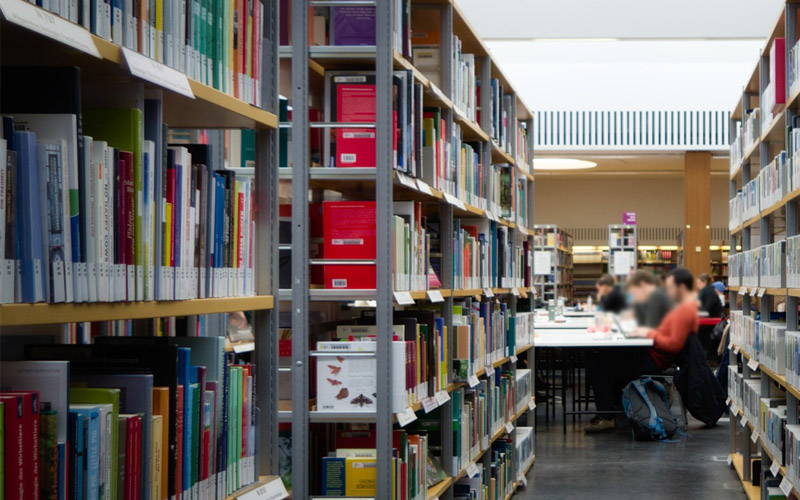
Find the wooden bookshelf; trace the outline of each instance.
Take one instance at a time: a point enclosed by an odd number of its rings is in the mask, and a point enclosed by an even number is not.
[[[14,326],[51,324],[155,318],[178,316],[210,314],[243,311],[268,310],[274,307],[274,296],[267,295],[263,296],[211,298],[175,301],[109,302],[52,304],[48,303],[26,304],[0,304],[0,326]]]
[[[241,489],[226,497],[225,500],[246,500],[258,498],[280,499],[289,497],[279,475],[273,475],[271,476],[261,476],[258,481]],[[263,493],[256,493],[261,487],[265,489]]]
[[[737,453],[732,455],[732,464],[741,482],[748,500],[761,500],[761,487],[752,485],[752,481],[747,481],[743,479],[743,458],[741,454]]]

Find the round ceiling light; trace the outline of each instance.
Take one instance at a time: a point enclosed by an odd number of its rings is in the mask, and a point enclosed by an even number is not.
[[[583,160],[562,158],[541,158],[537,159],[534,159],[533,164],[534,170],[548,170],[552,171],[579,170],[595,168],[597,165],[595,162]]]

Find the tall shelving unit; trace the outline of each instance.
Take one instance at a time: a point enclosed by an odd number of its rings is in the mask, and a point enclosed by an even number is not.
[[[800,392],[791,373],[796,369],[789,358],[795,355],[789,343],[789,332],[798,330],[798,300],[800,289],[787,285],[791,267],[797,268],[796,256],[785,251],[786,241],[798,235],[798,205],[800,201],[800,178],[794,164],[799,161],[792,137],[798,114],[800,91],[797,75],[789,74],[793,65],[792,52],[798,50],[798,3],[786,2],[765,44],[756,67],[731,115],[730,222],[731,230],[727,263],[732,321],[732,366],[729,372],[729,391],[731,407],[730,462],[735,468],[749,498],[761,498],[764,482],[778,485],[788,498],[798,498],[797,456],[791,456],[789,429],[799,424],[798,405]],[[748,397],[785,398],[785,426],[776,426],[776,435],[763,431],[760,415],[752,415],[753,407],[742,400],[745,393]],[[785,150],[789,170],[782,172],[777,192],[770,198],[759,198],[760,190],[756,191],[750,215],[743,216],[743,195],[774,168],[773,159]],[[785,64],[785,95],[776,94],[777,105],[770,107],[775,81],[771,81],[774,69]],[[755,328],[766,332],[765,341],[786,352],[786,358],[772,356],[764,350],[764,344],[754,344],[752,336]],[[785,60],[771,59],[770,52],[785,38]],[[761,478],[752,478],[751,459],[761,459]],[[787,442],[785,451],[773,445],[771,439],[780,438]],[[736,367],[737,354],[742,364],[741,372]],[[785,334],[774,334],[773,329],[785,329]],[[770,106],[768,114],[759,108]]]
[[[534,228],[534,253],[548,254],[550,263],[549,269],[534,269],[535,278],[534,284],[539,296],[545,301],[562,297],[569,303],[574,299],[573,267],[573,240],[571,235],[556,225],[548,224],[536,224]],[[536,254],[533,261],[536,262]]]
[[[254,182],[255,228],[255,295],[219,298],[167,301],[7,304],[0,305],[0,335],[37,335],[42,325],[158,318],[252,311],[255,338],[254,361],[259,367],[255,376],[256,402],[260,416],[257,424],[257,481],[232,494],[228,498],[237,498],[260,487],[274,495],[283,488],[278,473],[278,401],[277,397],[278,363],[277,327],[278,323],[277,273],[278,263],[278,117],[278,0],[260,0],[264,8],[264,30],[261,42],[261,109],[186,76],[150,59],[152,72],[136,73],[127,63],[121,47],[53,14],[22,0],[4,0],[0,2],[2,35],[0,59],[3,65],[48,66],[78,66],[81,71],[81,84],[101,85],[111,95],[119,91],[118,86],[134,83],[163,91],[163,122],[171,128],[190,129],[256,129]],[[185,82],[191,97],[176,82]],[[279,494],[271,498],[285,498]]]
[[[291,46],[279,49],[283,60],[282,81],[291,82],[291,120],[279,125],[291,129],[290,166],[281,170],[282,193],[291,199],[291,289],[279,292],[291,307],[291,401],[282,402],[281,420],[291,425],[291,451],[292,497],[305,499],[319,494],[318,457],[311,457],[314,438],[339,423],[375,424],[377,499],[391,500],[393,431],[401,426],[399,422],[423,416],[423,406],[439,407],[442,463],[447,477],[427,490],[427,499],[452,498],[453,483],[473,473],[475,462],[489,464],[491,444],[506,435],[514,439],[518,422],[534,422],[528,415],[535,405],[532,399],[498,430],[483,436],[480,452],[459,470],[453,468],[453,393],[472,385],[456,379],[452,366],[454,336],[448,336],[447,388],[399,413],[393,412],[390,401],[397,388],[392,379],[391,332],[394,312],[413,304],[435,310],[450,331],[453,326],[454,300],[468,298],[480,302],[505,301],[513,316],[526,307],[533,290],[520,273],[514,279],[477,288],[454,287],[453,253],[445,249],[458,218],[489,221],[510,231],[512,250],[532,246],[533,196],[532,168],[517,158],[532,158],[532,136],[519,145],[513,133],[508,151],[490,140],[492,123],[488,112],[482,114],[480,123],[473,122],[453,105],[451,82],[452,33],[461,39],[463,53],[474,53],[483,83],[497,77],[515,102],[508,120],[514,130],[518,121],[532,128],[532,117],[457,6],[449,0],[427,4],[410,3],[410,8],[434,8],[441,18],[441,89],[394,47],[395,1],[325,1],[291,0]],[[503,218],[487,207],[474,206],[393,168],[392,70],[410,70],[415,82],[423,86],[423,105],[441,108],[447,133],[458,123],[466,140],[482,143],[483,163],[506,163],[527,186],[524,224],[520,218]],[[329,289],[313,285],[310,267],[324,262],[312,262],[310,257],[309,200],[323,200],[325,189],[351,199],[376,201],[376,258],[364,263],[376,267],[376,289]],[[377,336],[376,354],[376,411],[364,412],[337,412],[319,410],[310,395],[313,340],[334,323],[364,310],[374,311]],[[377,168],[313,168],[310,156],[311,132],[322,129],[325,134],[355,125],[309,119],[309,110],[319,96],[319,86],[328,70],[356,69],[375,72],[375,123],[358,123],[359,128],[375,130]],[[391,222],[394,202],[402,200],[421,200],[425,213],[436,214],[440,222],[441,245],[440,288],[403,291],[393,289]],[[375,8],[375,46],[310,46],[308,37],[310,8],[353,6]],[[518,361],[533,370],[534,357],[531,341],[472,374],[476,381],[492,380],[495,368],[501,367],[515,374]],[[533,465],[533,455],[528,464],[515,463],[520,475],[512,480],[507,498],[526,481],[525,475]],[[478,99],[482,110],[489,110],[490,85],[483,85]]]
[[[608,244],[609,248],[608,255],[608,271],[611,275],[626,277],[630,270],[636,270],[638,261],[637,228],[635,225],[613,224],[608,225]],[[630,254],[630,259],[631,269],[622,271],[615,269],[615,256],[618,252]]]

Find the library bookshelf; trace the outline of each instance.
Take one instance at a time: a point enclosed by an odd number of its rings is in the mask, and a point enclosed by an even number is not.
[[[531,114],[454,2],[448,0],[420,3],[401,0],[390,2],[359,2],[374,12],[375,29],[367,38],[347,45],[335,45],[331,31],[338,8],[349,3],[291,0],[279,51],[282,82],[291,82],[286,100],[292,116],[280,114],[279,129],[291,129],[291,143],[279,172],[281,198],[291,203],[290,228],[282,241],[291,249],[291,265],[284,268],[288,278],[278,294],[288,313],[284,328],[291,331],[291,353],[286,352],[282,365],[291,387],[280,401],[279,417],[284,434],[291,439],[292,496],[298,498],[336,494],[323,488],[325,457],[346,452],[347,445],[321,445],[313,436],[317,433],[339,434],[358,425],[375,440],[362,447],[374,448],[377,485],[391,484],[396,457],[403,457],[405,448],[397,450],[399,436],[415,436],[416,425],[436,425],[442,438],[434,455],[441,464],[446,478],[419,491],[430,499],[449,497],[456,482],[483,481],[501,446],[516,446],[519,426],[532,425],[533,396],[517,402],[514,411],[492,421],[468,455],[457,455],[453,421],[461,421],[466,402],[499,379],[510,380],[534,368],[532,343],[506,345],[459,374],[454,371],[458,341],[451,333],[460,328],[480,343],[489,338],[465,322],[464,309],[504,311],[505,317],[520,321],[532,308],[535,291],[530,280],[533,255],[533,190],[532,159]],[[447,332],[442,376],[433,390],[425,377],[425,391],[399,406],[393,402],[404,389],[391,356],[396,342],[387,335],[376,334],[374,407],[337,409],[323,402],[329,389],[320,384],[319,368],[331,368],[314,362],[324,356],[325,343],[349,324],[374,325],[376,332],[389,332],[404,316],[422,318],[423,313],[443,326],[435,332]],[[340,287],[317,273],[320,266],[326,273],[348,262],[348,255],[329,254],[328,237],[323,235],[324,257],[316,250],[320,237],[312,225],[320,203],[323,221],[341,202],[365,204],[370,212],[363,219],[374,220],[375,253],[350,257],[375,275],[374,287]],[[513,209],[486,191],[470,191],[464,181],[476,164],[452,160],[458,174],[424,171],[440,164],[438,157],[429,157],[419,143],[406,150],[399,124],[409,116],[397,111],[401,97],[430,115],[423,117],[459,152],[487,168],[475,181],[492,183],[494,172],[514,181]],[[369,80],[368,99],[375,99],[375,109],[354,119],[336,113],[347,77],[350,83]],[[346,130],[356,128],[372,141],[367,147],[375,149],[374,163],[345,165]],[[398,248],[396,226],[400,206],[414,206],[417,214],[403,223],[410,231],[430,235],[430,253],[417,249],[411,237]],[[402,40],[409,31],[426,31],[433,41],[428,47],[439,61],[438,68],[416,64],[412,47]],[[423,255],[424,280],[407,284],[403,272],[398,280],[396,256],[410,247],[412,255]],[[496,273],[464,267],[473,248],[491,248],[505,261]],[[527,480],[523,477],[533,464],[532,446],[529,457],[513,458],[511,481],[501,489],[505,499]],[[502,110],[509,126],[502,134],[490,110]],[[388,487],[366,493],[382,500],[394,498]],[[485,83],[464,94],[456,82],[469,86],[475,79]],[[486,246],[471,237],[474,228],[486,237]],[[398,151],[409,152],[415,161],[404,163]],[[405,329],[405,342],[416,343]],[[508,341],[504,328],[498,337]]]
[[[190,76],[176,64],[171,68],[144,55],[144,44],[136,48],[128,37],[135,37],[141,27],[126,13],[132,31],[126,33],[125,50],[120,46],[121,40],[111,43],[112,34],[101,36],[76,23],[77,13],[61,12],[64,18],[22,0],[1,0],[0,58],[3,70],[0,82],[6,86],[10,66],[79,68],[77,84],[84,106],[126,107],[139,96],[144,95],[133,107],[144,116],[147,98],[158,101],[157,133],[167,140],[167,129],[209,130],[207,144],[215,148],[218,160],[227,159],[222,131],[246,129],[254,130],[253,165],[251,175],[253,214],[251,231],[243,226],[241,234],[248,233],[253,249],[252,293],[244,292],[234,296],[177,300],[146,300],[70,303],[0,303],[0,340],[10,335],[14,342],[26,343],[27,335],[37,336],[44,325],[68,325],[98,323],[130,323],[134,320],[156,320],[179,317],[197,318],[251,310],[255,342],[234,344],[227,355],[231,361],[241,352],[252,352],[251,360],[259,365],[252,377],[255,396],[252,429],[255,449],[248,477],[230,486],[208,491],[209,497],[230,499],[253,498],[266,494],[271,498],[286,498],[288,494],[279,475],[278,445],[277,349],[278,305],[278,186],[278,0],[255,0],[249,4],[260,15],[263,26],[253,27],[248,45],[254,60],[248,77],[261,82],[257,89],[254,82],[249,101],[211,86],[211,69],[204,78]],[[227,316],[224,328],[206,335],[225,337],[227,326]],[[207,158],[208,166],[220,171],[227,168],[221,163],[214,165]],[[167,144],[165,139],[158,154],[166,158]],[[142,323],[152,333],[156,321]],[[143,136],[139,136],[132,149],[141,148]],[[255,52],[262,54],[256,65]],[[141,498],[151,497],[148,489]],[[138,234],[136,238],[146,238],[146,233]],[[159,343],[153,338],[154,352]],[[170,469],[164,477],[176,474]]]
[[[746,83],[731,115],[730,214],[730,249],[727,264],[729,299],[731,306],[732,360],[739,358],[743,362],[740,370],[733,364],[728,374],[731,411],[731,440],[730,459],[749,498],[763,498],[763,487],[779,487],[787,497],[797,498],[800,479],[795,471],[798,458],[787,446],[785,451],[772,444],[781,440],[794,441],[793,429],[800,421],[797,411],[800,391],[791,381],[795,369],[789,358],[795,356],[791,332],[798,332],[798,298],[800,294],[796,279],[798,257],[792,246],[800,231],[798,208],[800,201],[800,175],[796,136],[798,121],[798,84],[797,64],[798,4],[789,1],[783,4],[753,72]],[[748,339],[755,330],[762,332],[766,343],[786,352],[786,359],[772,356],[763,343],[753,343]],[[761,415],[742,401],[745,395],[771,402]],[[751,460],[761,460],[761,478],[752,478]],[[757,314],[771,319],[763,321],[755,320]],[[774,428],[779,430],[773,433],[765,429]]]
[[[542,259],[541,269],[534,269],[535,280],[534,285],[540,298],[545,301],[559,297],[564,297],[568,303],[574,299],[573,262],[573,237],[562,228],[551,224],[535,224],[534,229],[534,250],[540,256],[549,255],[549,264]]]

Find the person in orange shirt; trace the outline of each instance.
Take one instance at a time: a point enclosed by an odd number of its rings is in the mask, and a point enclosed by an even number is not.
[[[617,350],[602,356],[592,356],[587,359],[586,377],[593,390],[598,414],[585,428],[585,432],[598,432],[615,429],[614,418],[608,415],[613,412],[613,404],[620,396],[617,389],[644,374],[657,374],[673,365],[684,346],[689,335],[698,331],[698,307],[694,291],[694,278],[689,270],[682,268],[677,268],[668,274],[665,282],[667,294],[678,305],[665,316],[660,325],[655,329],[640,327],[629,333],[628,337],[645,337],[653,339],[654,346],[639,350],[628,348]]]

